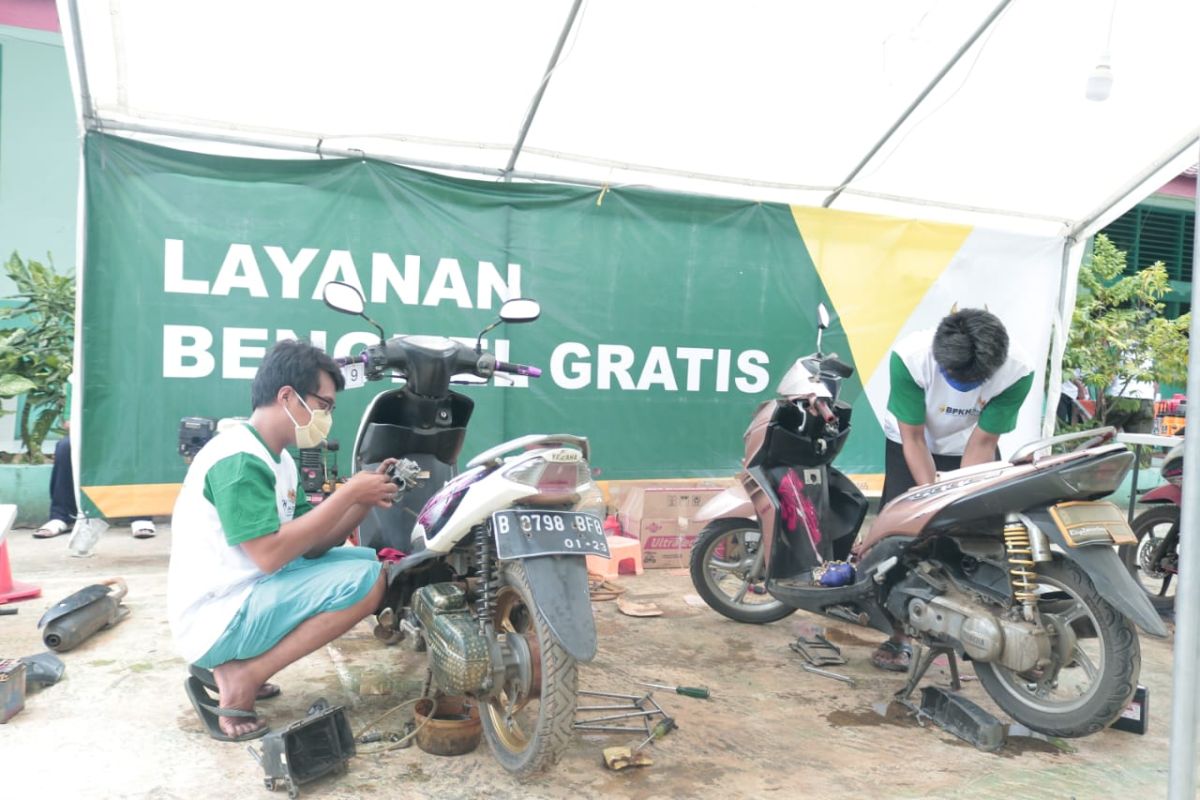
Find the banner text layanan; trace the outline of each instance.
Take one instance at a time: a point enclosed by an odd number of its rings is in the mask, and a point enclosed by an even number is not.
[[[485,342],[501,359],[543,366],[543,378],[458,388],[477,400],[465,455],[527,432],[568,432],[589,436],[601,479],[729,476],[739,467],[742,433],[755,405],[769,396],[791,362],[814,349],[817,303],[826,302],[836,315],[824,349],[857,355],[837,317],[839,304],[854,306],[833,266],[815,264],[801,235],[804,223],[788,206],[618,190],[460,180],[366,160],[298,161],[236,159],[176,151],[94,133],[86,141],[87,232],[82,307],[82,486],[104,514],[125,516],[162,508],[139,509],[138,493],[181,481],[186,468],[176,452],[180,418],[248,416],[250,381],[265,350],[280,338],[307,338],[335,355],[346,355],[377,339],[366,322],[329,311],[320,300],[323,284],[336,279],[358,285],[386,334],[435,334],[473,340],[508,297],[539,299],[543,317],[533,324],[501,326]],[[878,472],[882,462],[881,428],[858,376],[846,385],[843,398],[855,406],[855,430],[838,463],[847,472]],[[339,396],[333,436],[346,444],[342,468],[350,468],[349,446],[366,403],[383,384],[372,384]]]

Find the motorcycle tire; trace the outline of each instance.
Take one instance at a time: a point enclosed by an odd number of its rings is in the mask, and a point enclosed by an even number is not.
[[[726,617],[737,622],[752,624],[768,624],[785,618],[796,612],[797,608],[776,600],[758,604],[738,603],[715,587],[710,580],[709,562],[713,557],[713,550],[730,535],[740,531],[760,533],[758,527],[749,521],[732,519],[719,519],[711,522],[700,532],[692,549],[690,568],[692,582],[697,592],[709,607]]]
[[[1051,736],[1074,738],[1092,734],[1110,725],[1125,710],[1135,691],[1140,671],[1140,645],[1134,624],[1101,597],[1087,574],[1073,562],[1056,556],[1055,561],[1037,564],[1038,578],[1055,583],[1084,605],[1101,640],[1101,657],[1093,688],[1076,707],[1053,710],[1038,705],[1039,701],[1028,688],[1029,681],[1005,667],[996,663],[974,662],[975,672],[982,686],[999,707],[1020,723],[1035,731]]]
[[[1142,583],[1139,555],[1145,538],[1151,535],[1156,526],[1166,524],[1175,526],[1177,530],[1180,523],[1181,507],[1172,504],[1153,507],[1143,512],[1134,519],[1131,527],[1138,540],[1137,545],[1126,545],[1119,548],[1119,555],[1135,580],[1145,591],[1155,610],[1161,613],[1174,611],[1175,595],[1165,596],[1153,591]],[[1173,579],[1178,580],[1179,575],[1175,575]]]
[[[536,649],[540,656],[540,663],[536,674],[540,674],[540,692],[533,731],[523,731],[520,725],[505,725],[503,712],[496,698],[480,697],[480,714],[484,736],[495,757],[507,771],[519,777],[524,777],[541,771],[556,763],[573,739],[577,696],[577,664],[557,640],[541,612],[534,603],[524,565],[519,561],[509,561],[505,568],[505,583],[499,591],[516,593],[514,600],[521,612],[518,632],[536,639]],[[497,624],[498,633],[508,627]]]

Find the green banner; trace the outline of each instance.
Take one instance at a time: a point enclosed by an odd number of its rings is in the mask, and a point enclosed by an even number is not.
[[[82,308],[82,485],[91,497],[107,488],[179,483],[186,470],[176,451],[180,417],[249,415],[250,381],[265,349],[279,338],[306,337],[339,356],[376,339],[364,321],[329,311],[319,299],[324,282],[341,279],[362,287],[372,317],[391,335],[420,333],[473,338],[509,296],[539,299],[543,317],[533,324],[502,326],[489,335],[488,346],[503,359],[541,366],[545,374],[522,385],[461,387],[477,404],[464,455],[523,434],[567,432],[589,436],[600,479],[731,475],[740,465],[743,432],[755,405],[771,394],[794,359],[815,349],[817,303],[830,303],[788,206],[666,194],[649,191],[472,181],[434,175],[369,160],[251,160],[182,152],[94,133],[85,140],[87,231]],[[847,473],[880,471],[882,436],[856,375],[844,388],[844,399],[856,405],[856,429],[838,463]],[[333,434],[349,447],[365,404],[384,384],[372,384],[339,396]],[[849,354],[836,315],[823,349]]]

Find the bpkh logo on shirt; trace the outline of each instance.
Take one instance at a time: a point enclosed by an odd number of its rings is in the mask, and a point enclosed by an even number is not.
[[[942,404],[938,406],[938,412],[944,415],[954,417],[975,417],[979,416],[984,404],[981,398],[974,407],[967,408],[963,408],[952,406],[948,404]]]

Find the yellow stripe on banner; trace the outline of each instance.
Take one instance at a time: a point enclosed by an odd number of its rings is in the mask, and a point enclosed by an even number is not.
[[[931,286],[941,276],[972,230],[970,226],[903,220],[897,218],[826,209],[792,206],[791,210],[805,246],[842,323],[863,385],[868,383],[902,328]]]
[[[83,491],[105,518],[170,516],[182,484],[175,484],[150,484],[95,486],[81,487]]]

